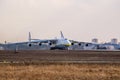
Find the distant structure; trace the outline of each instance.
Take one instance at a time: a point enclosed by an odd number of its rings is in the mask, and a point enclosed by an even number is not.
[[[98,39],[97,38],[93,38],[95,39],[92,39],[92,43],[98,43]]]
[[[118,42],[119,41],[115,38],[114,38],[112,39],[111,40],[111,44],[117,44]]]

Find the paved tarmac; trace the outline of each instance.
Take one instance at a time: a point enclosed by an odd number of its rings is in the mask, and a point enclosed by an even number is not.
[[[3,63],[22,63],[26,62],[31,63],[43,63],[47,62],[52,63],[120,63],[120,51],[96,51],[80,50],[27,50],[25,51],[16,51],[18,52],[12,51],[0,51],[0,62]]]

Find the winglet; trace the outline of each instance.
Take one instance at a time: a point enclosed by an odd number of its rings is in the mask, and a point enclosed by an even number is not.
[[[64,36],[61,30],[60,32],[62,40],[63,38],[64,40]]]
[[[29,31],[29,36],[28,39],[30,43],[31,41],[31,33]]]

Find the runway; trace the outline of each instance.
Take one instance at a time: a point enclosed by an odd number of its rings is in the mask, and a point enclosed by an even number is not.
[[[28,51],[30,50],[26,51],[28,50],[24,51],[16,51],[18,52],[12,51],[0,51],[0,62],[3,63],[120,63],[120,51],[96,51],[80,50],[56,50],[50,51],[52,50],[34,50]]]

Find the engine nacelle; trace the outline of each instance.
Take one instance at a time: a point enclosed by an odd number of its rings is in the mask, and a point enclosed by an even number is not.
[[[89,46],[89,44],[85,44],[85,46]]]
[[[33,45],[30,43],[28,43],[28,46],[31,47]]]
[[[71,43],[71,45],[74,45],[74,43]]]
[[[77,44],[80,46],[83,44],[79,43]]]
[[[43,45],[41,44],[43,43],[39,43],[39,46]]]
[[[52,45],[52,43],[49,43],[49,45]]]

